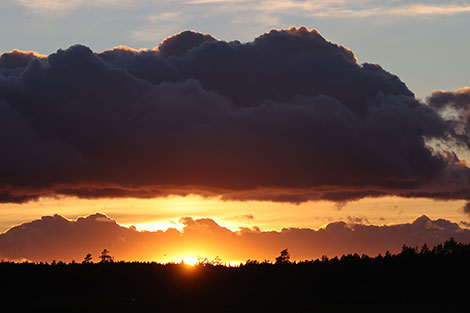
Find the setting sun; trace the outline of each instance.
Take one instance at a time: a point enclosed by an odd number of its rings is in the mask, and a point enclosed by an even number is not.
[[[184,256],[180,261],[179,263],[184,264],[189,266],[193,266],[197,264],[199,258],[194,256]]]

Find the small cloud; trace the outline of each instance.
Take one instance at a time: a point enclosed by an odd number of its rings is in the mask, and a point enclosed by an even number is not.
[[[327,0],[321,1],[271,0],[256,4],[257,9],[274,13],[281,12],[301,12],[306,15],[327,18],[331,17],[338,18],[348,18],[353,19],[383,16],[408,17],[413,16],[437,16],[462,14],[470,12],[470,5],[466,4],[447,4],[437,5],[424,3],[384,5],[368,1],[368,3],[361,2],[356,4],[346,1],[338,3],[336,0],[332,2]]]
[[[39,12],[56,11],[62,11],[60,12],[69,11],[81,7],[87,6],[90,7],[108,7],[112,6],[117,7],[127,7],[133,5],[133,1],[129,0],[96,0],[92,1],[82,0],[66,0],[68,1],[60,0],[12,0],[25,8]]]
[[[462,213],[470,217],[470,202],[467,202],[461,209]],[[461,221],[460,223],[466,227],[470,227],[470,223],[469,222]]]
[[[134,31],[132,33],[133,38],[140,41],[146,42],[150,42],[154,43],[166,37],[168,33],[173,33],[181,29],[183,25],[187,19],[182,12],[162,12],[164,13],[153,14],[147,15],[144,19],[146,23]]]
[[[240,215],[228,217],[225,218],[225,220],[229,220],[244,221],[254,221],[254,215],[252,214],[248,214],[244,215]]]
[[[172,21],[179,19],[181,19],[183,13],[179,12],[164,12],[162,13],[148,15],[144,18],[149,22],[152,23],[156,23]]]
[[[349,223],[356,224],[370,224],[369,220],[365,217],[361,216],[348,216],[347,219]]]
[[[346,208],[347,202],[347,201],[336,201],[335,204],[335,206],[337,210],[342,210],[345,206]]]
[[[462,221],[460,221],[460,224],[463,225],[463,226],[468,228],[469,226],[470,228],[470,222]]]
[[[462,207],[461,211],[462,209],[462,211],[465,215],[469,215],[470,217],[470,202],[468,202]]]

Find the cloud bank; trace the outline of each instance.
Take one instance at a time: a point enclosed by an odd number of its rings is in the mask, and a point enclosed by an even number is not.
[[[274,30],[246,43],[220,41],[209,35],[187,31],[168,38],[153,50],[135,50],[121,46],[98,54],[79,44],[45,57],[17,50],[0,55],[0,202],[23,202],[43,196],[68,195],[87,198],[104,197],[154,197],[172,194],[183,195],[191,193],[239,200],[302,201],[325,199],[341,202],[371,196],[393,195],[445,199],[468,199],[470,194],[470,169],[450,148],[438,151],[425,144],[432,139],[452,145],[469,148],[468,89],[453,93],[442,92],[431,96],[427,104],[420,102],[399,78],[374,64],[358,64],[353,51],[328,41],[315,30],[291,28],[286,30]]]
[[[282,249],[288,248],[293,258],[297,260],[314,259],[326,254],[330,257],[351,253],[374,255],[383,254],[388,250],[393,253],[400,251],[403,244],[410,246],[420,246],[426,243],[431,247],[452,237],[461,242],[470,243],[470,230],[460,228],[457,224],[442,219],[432,220],[423,216],[410,223],[387,226],[363,225],[361,221],[335,222],[319,230],[295,228],[286,228],[281,231],[262,231],[257,228],[245,228],[234,232],[217,224],[214,220],[207,218],[193,220],[189,217],[181,218],[180,222],[185,225],[181,233],[175,229],[153,232],[139,232],[133,227],[127,228],[119,225],[107,216],[98,213],[72,221],[68,220],[58,215],[43,217],[39,220],[17,226],[0,235],[0,258],[12,260],[50,261],[54,260],[81,261],[87,253],[92,253],[95,261],[99,261],[98,256],[103,249],[108,249],[117,260],[162,261],[174,261],[186,256],[214,258],[218,256],[226,261],[235,260],[244,261],[248,259],[262,260],[267,259],[274,260]]]
[[[188,11],[195,10],[199,5],[211,11],[226,12],[224,11],[247,12],[254,11],[275,14],[298,13],[318,17],[347,18],[364,18],[376,16],[432,16],[461,14],[470,12],[470,6],[467,0],[459,3],[452,1],[439,1],[435,4],[428,1],[395,1],[389,4],[374,0],[348,1],[338,0],[334,1],[328,0],[305,0],[301,1],[291,0],[257,0],[253,1],[243,0],[181,0],[177,1],[147,0],[138,1],[120,0],[97,0],[92,2],[83,0],[10,0],[14,3],[27,9],[44,13],[49,11],[70,11],[89,7],[116,8],[146,8],[158,6],[160,10],[167,9],[172,5]]]

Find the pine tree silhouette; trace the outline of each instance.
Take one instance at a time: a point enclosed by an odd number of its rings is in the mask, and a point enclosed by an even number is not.
[[[113,257],[109,254],[111,252],[106,249],[105,249],[101,252],[100,259],[101,259],[100,263],[110,263],[114,262],[114,261]]]

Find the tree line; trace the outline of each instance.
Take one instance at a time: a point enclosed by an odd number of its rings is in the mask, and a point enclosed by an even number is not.
[[[94,264],[91,254],[84,257],[83,262],[77,263],[58,262],[53,264],[22,262],[0,262],[0,274],[6,288],[2,293],[2,307],[7,312],[27,312],[44,309],[60,312],[248,312],[272,311],[295,312],[332,312],[360,310],[374,312],[454,312],[470,307],[470,298],[467,290],[461,283],[470,280],[470,244],[459,243],[451,239],[430,248],[426,244],[419,247],[403,246],[400,252],[393,254],[389,252],[372,257],[366,255],[348,254],[337,257],[324,256],[314,260],[292,261],[288,249],[282,250],[274,262],[267,260],[249,260],[236,267],[225,266],[219,260],[202,259],[195,267],[172,263],[162,264],[154,262],[126,262],[114,260],[110,251],[104,249]]]
[[[429,249],[426,243],[421,246],[415,246],[415,247],[404,245],[399,253],[393,254],[387,250],[383,255],[379,254],[374,257],[364,254],[360,255],[356,253],[352,254],[344,254],[340,257],[336,256],[331,258],[324,254],[320,259],[308,260],[291,261],[290,251],[287,248],[280,251],[280,255],[276,257],[274,262],[266,259],[263,261],[247,259],[246,262],[240,264],[240,266],[267,265],[284,265],[307,264],[324,263],[331,262],[335,263],[340,262],[349,262],[352,260],[371,260],[394,259],[406,257],[429,257],[433,256],[438,257],[446,256],[461,257],[470,255],[470,244],[456,242],[454,238],[450,239]],[[227,266],[218,255],[216,258],[212,259],[205,257],[198,257],[197,266]],[[98,257],[99,261],[97,263],[101,264],[106,263],[114,263],[115,259],[107,249],[103,249]],[[93,264],[93,254],[87,253],[80,264]],[[119,261],[119,263],[123,263],[136,264],[134,263],[160,264],[156,262],[131,262]],[[58,262],[54,260],[49,265],[66,264],[63,260]],[[14,261],[1,260],[1,263],[18,263]],[[50,263],[44,262],[39,262],[38,265],[47,265]],[[27,261],[19,262],[19,263],[34,263]],[[77,264],[76,260],[68,264]]]

